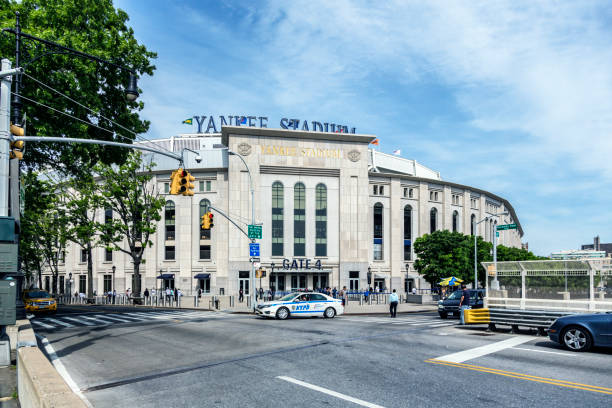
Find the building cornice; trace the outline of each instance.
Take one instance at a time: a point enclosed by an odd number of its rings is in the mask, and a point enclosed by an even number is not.
[[[367,135],[347,133],[317,132],[313,132],[297,130],[284,129],[262,128],[235,126],[223,126],[221,135],[222,145],[229,146],[229,135],[243,135],[273,138],[277,137],[287,139],[304,139],[328,141],[336,141],[368,144],[377,137],[373,135]]]

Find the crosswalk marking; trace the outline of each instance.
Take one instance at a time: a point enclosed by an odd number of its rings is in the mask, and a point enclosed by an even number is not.
[[[153,310],[151,311],[138,311],[104,314],[91,314],[75,315],[57,316],[53,318],[32,318],[31,323],[37,328],[47,330],[60,330],[66,328],[72,328],[80,326],[106,326],[115,324],[132,323],[147,321],[159,321],[176,319],[193,320],[229,317],[229,314],[220,312],[193,311],[187,310],[183,311],[177,310]]]
[[[32,321],[32,322],[45,328],[54,328],[56,327],[47,324],[37,320],[36,321]]]
[[[117,316],[103,315],[93,315],[99,317],[103,317],[107,319],[122,322],[130,322],[140,321],[141,319],[130,320],[132,319],[128,318],[128,319],[116,317]]]
[[[55,325],[59,325],[58,324],[65,327],[75,327],[74,325],[64,322],[59,319],[45,318],[47,319],[42,319],[45,321]]]
[[[428,317],[419,317],[413,316],[407,317],[393,318],[385,316],[371,317],[361,317],[355,316],[353,317],[341,317],[340,321],[346,321],[384,325],[382,324],[397,325],[404,325],[416,327],[433,328],[456,325],[456,322],[450,321],[441,321],[437,319]]]
[[[63,319],[65,319],[79,323],[89,326],[94,326],[95,324],[91,322],[84,320],[71,317],[67,316],[62,316]]]

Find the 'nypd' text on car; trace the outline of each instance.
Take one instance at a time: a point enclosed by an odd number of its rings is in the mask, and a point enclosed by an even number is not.
[[[291,293],[279,299],[258,304],[255,310],[255,314],[265,317],[274,317],[281,320],[287,319],[289,317],[303,317],[322,316],[326,318],[333,318],[334,316],[343,314],[344,310],[341,300],[319,293],[307,292],[301,293]]]

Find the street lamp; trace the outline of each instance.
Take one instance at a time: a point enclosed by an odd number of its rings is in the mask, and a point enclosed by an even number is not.
[[[479,224],[497,216],[507,215],[510,213],[506,212],[499,213],[488,216],[483,219],[475,224],[474,231],[474,289],[478,289],[477,276],[477,228]],[[495,282],[497,282],[497,263],[496,238],[496,234],[494,234],[493,239],[493,248],[495,275]]]
[[[112,286],[111,291],[114,291],[115,289],[115,278],[116,266],[113,265],[112,268]]]
[[[69,288],[68,293],[71,299],[72,297],[71,289],[72,287],[72,272],[70,272],[68,276],[69,276],[68,285]]]
[[[252,217],[252,225],[255,225],[255,211],[254,194],[254,190],[251,173],[249,168],[247,164],[242,155],[232,151],[228,148],[227,150],[229,155],[233,155],[238,157],[242,161],[246,168],[249,178],[250,193],[251,197]],[[254,262],[251,257],[251,266],[252,264],[249,282],[250,281],[249,285],[250,291],[249,296],[251,297],[251,301],[253,309],[255,309],[255,277]],[[251,242],[254,243],[256,239],[251,239]]]

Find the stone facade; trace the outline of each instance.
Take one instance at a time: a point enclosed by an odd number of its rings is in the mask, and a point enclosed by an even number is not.
[[[183,147],[198,148],[203,160],[198,164],[191,153],[187,153],[185,166],[196,179],[194,197],[167,195],[171,172],[178,166],[173,160],[157,155],[152,159],[158,164],[152,181],[174,206],[174,219],[171,211],[164,211],[153,240],[154,246],[145,250],[145,262],[141,267],[143,289],[171,285],[190,295],[200,287],[212,294],[236,295],[241,287],[246,291],[251,268],[248,238],[220,213],[226,214],[245,231],[252,219],[251,184],[254,191],[255,223],[263,226],[260,261],[267,273],[267,277],[256,281],[256,288],[273,286],[278,292],[319,286],[365,288],[370,274],[372,286],[402,290],[429,287],[413,270],[414,252],[411,245],[414,239],[432,231],[431,211],[435,209],[435,228],[471,233],[472,223],[493,214],[507,211],[509,215],[479,224],[477,233],[491,242],[495,223],[518,223],[519,229],[500,232],[498,243],[520,248],[522,231],[514,210],[507,201],[486,191],[441,180],[438,173],[413,161],[383,154],[368,148],[374,136],[336,133],[322,133],[246,127],[224,127],[221,135],[191,135],[153,142],[179,152]],[[99,294],[111,286],[121,293],[132,286],[131,259],[121,253],[112,253],[112,260],[106,261],[105,249],[97,247],[94,251],[94,288]],[[67,248],[65,261],[60,272],[66,283],[68,272],[73,274],[72,292],[78,291],[86,271],[86,263],[82,261],[80,248],[73,245]],[[282,185],[282,235],[282,252],[272,254],[273,194],[274,182]],[[201,237],[200,222],[203,200],[208,200],[215,215],[210,237]],[[409,210],[411,235],[405,238],[405,212]],[[317,211],[317,197],[321,198],[325,190],[325,211]],[[295,194],[304,185],[303,212]],[[317,255],[317,227],[327,244],[321,244]],[[296,245],[303,228],[304,252]],[[240,158],[228,153],[228,149],[241,155],[250,172]],[[374,208],[381,206],[382,217],[374,215]]]

